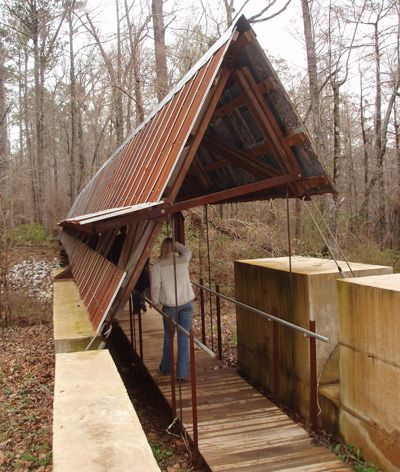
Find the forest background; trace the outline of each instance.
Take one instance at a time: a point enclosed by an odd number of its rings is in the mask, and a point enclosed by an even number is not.
[[[282,38],[275,33],[274,44],[264,46],[292,100],[312,135],[324,166],[339,195],[316,198],[318,208],[349,257],[361,261],[398,265],[400,245],[400,52],[400,4],[398,0],[241,0],[191,0],[114,0],[110,1],[42,0],[1,0],[0,7],[0,228],[3,250],[23,233],[56,234],[56,223],[64,218],[77,195],[112,152],[209,48],[243,9],[261,39],[265,30],[292,9],[290,28],[281,20]],[[215,241],[214,257],[223,272],[224,258],[285,256],[288,245],[285,201],[275,201],[213,207],[209,215]],[[326,252],[325,244],[304,205],[300,200],[290,202],[293,252],[316,255]],[[195,238],[204,239],[203,214],[194,210],[190,219]],[[280,56],[279,49],[302,51],[303,57],[295,64]],[[224,238],[229,238],[233,243],[223,254]]]
[[[290,242],[294,254],[327,256],[326,240],[330,246],[335,236],[349,260],[390,265],[400,272],[400,0],[0,0],[0,350],[2,354],[0,380],[0,467],[51,470],[52,412],[54,367],[50,271],[56,265],[53,241],[57,234],[57,222],[65,218],[74,199],[110,155],[240,14],[245,13],[300,115],[312,135],[321,160],[339,193],[315,198],[316,207],[298,200],[289,201],[289,226],[287,218],[287,202],[280,200],[215,206],[209,209],[194,209],[187,213],[187,239],[194,251],[193,275],[221,285],[222,293],[233,294],[233,260],[240,258],[287,256]],[[236,329],[234,313],[222,303],[224,358],[235,365]],[[160,415],[149,413],[145,422],[153,451],[166,460],[173,453],[155,432],[166,429],[153,423]],[[148,408],[147,390],[143,410]],[[321,220],[327,221],[331,235]],[[206,240],[211,240],[209,255]],[[213,262],[206,271],[207,259]]]

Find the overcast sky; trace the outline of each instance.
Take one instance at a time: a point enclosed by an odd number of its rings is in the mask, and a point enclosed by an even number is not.
[[[266,22],[252,25],[263,48],[270,54],[277,58],[285,59],[289,64],[304,68],[305,66],[305,52],[301,41],[302,29],[302,21],[300,4],[299,0],[293,0],[287,9],[278,16]],[[102,26],[102,31],[115,32],[115,4],[114,0],[89,0],[87,3],[87,10],[95,10],[97,14],[96,19]],[[191,5],[197,6],[200,12],[201,4],[201,0],[167,0],[164,8],[165,12],[171,11],[171,5],[174,4],[178,12],[182,17],[193,14],[193,8]],[[260,11],[266,6],[266,0],[249,0],[241,13],[245,14],[248,18]],[[271,9],[271,14],[283,7],[287,0],[277,0],[276,9]],[[238,13],[245,1],[243,0],[236,0],[235,5],[236,10],[235,14]],[[212,6],[213,12],[216,8],[216,0],[204,0],[203,3],[207,3]],[[220,8],[220,15],[224,14],[222,8]]]

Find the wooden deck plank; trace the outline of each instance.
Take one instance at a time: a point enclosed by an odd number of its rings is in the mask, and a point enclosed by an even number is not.
[[[314,445],[308,433],[270,401],[259,393],[231,369],[217,359],[213,359],[196,347],[196,366],[199,448],[201,455],[212,471],[252,472],[281,471],[300,472],[345,471],[352,470],[326,448]],[[163,332],[161,315],[150,309],[142,318],[144,363],[167,402],[171,405],[170,377],[161,375],[159,371],[163,341]],[[188,381],[181,383],[183,424],[188,434],[192,435],[191,383]],[[130,340],[130,327],[127,313],[124,313],[119,322],[126,335]],[[179,400],[179,389],[177,384],[176,393],[177,403]]]

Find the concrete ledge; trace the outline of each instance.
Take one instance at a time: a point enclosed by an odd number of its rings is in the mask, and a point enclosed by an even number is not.
[[[85,350],[95,333],[94,329],[90,321],[89,315],[81,298],[77,287],[75,283],[72,279],[54,280],[53,287],[54,292],[53,305],[54,339],[55,351],[57,353],[73,352]],[[93,341],[91,348],[95,349],[99,346],[100,339]]]
[[[118,471],[145,472],[160,471],[139,421],[130,401],[124,386],[108,350],[56,354],[56,366],[54,400],[53,443],[53,468],[54,472],[79,471]]]
[[[400,400],[400,320],[399,316],[400,296],[400,274],[386,275],[339,280],[337,284],[338,289],[340,339],[340,373],[341,385],[340,390],[341,400],[339,426],[341,434],[346,442],[359,448],[365,458],[388,472],[400,471],[400,424],[399,420]]]

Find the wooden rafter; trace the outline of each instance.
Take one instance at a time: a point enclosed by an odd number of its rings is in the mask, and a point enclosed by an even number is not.
[[[280,164],[282,171],[299,171],[299,167],[296,159],[291,149],[286,143],[282,132],[271,111],[266,104],[264,99],[258,90],[255,82],[247,68],[243,68],[234,72],[234,77],[241,88],[246,98],[247,103],[265,133],[272,141],[277,153],[277,162]]]
[[[297,132],[299,133],[294,133],[286,137],[285,140],[288,146],[298,145],[303,143],[306,141],[307,137],[305,133],[303,132]]]
[[[200,185],[204,191],[209,191],[212,186],[212,184],[209,178],[206,170],[199,158],[198,154],[197,153],[195,157],[193,160],[190,170],[196,177],[197,178]]]
[[[246,152],[249,156],[254,157],[252,158],[257,157],[274,152],[274,149],[270,142],[264,142],[256,147],[246,150]]]
[[[239,107],[244,105],[246,102],[246,97],[242,94],[232,100],[224,105],[223,105],[216,109],[212,119],[212,121],[223,117],[233,113],[233,111]],[[269,92],[276,88],[276,84],[273,78],[271,77],[258,83],[257,87],[262,94]]]
[[[128,261],[125,268],[127,274],[131,274],[124,281],[124,283],[121,288],[121,294],[117,299],[115,305],[110,309],[109,318],[113,318],[126,304],[133,290],[147,259],[149,258],[151,250],[162,227],[162,223],[158,221],[149,221],[142,233],[142,237],[140,238],[136,247]]]
[[[277,170],[271,166],[265,164],[255,160],[248,156],[245,152],[229,146],[211,135],[207,134],[204,138],[202,143],[211,151],[218,154],[222,157],[241,167],[248,172],[259,178],[266,177],[277,176],[278,174]]]
[[[238,38],[235,42],[231,47],[230,50],[234,56],[238,54],[241,50],[249,45],[252,41],[256,39],[256,37],[254,31],[250,30],[249,30],[240,34]]]
[[[219,99],[232,72],[230,69],[223,69],[218,79],[213,92],[212,97],[204,113],[200,124],[195,134],[192,138],[186,155],[183,162],[177,165],[177,171],[171,187],[166,189],[166,193],[168,201],[171,202],[175,201],[185,177],[191,165],[195,155],[202,140],[205,132],[209,124],[216,107]]]
[[[210,171],[220,169],[225,167],[231,164],[231,163],[232,162],[227,159],[222,159],[209,163],[205,164],[204,167],[206,171]]]
[[[292,183],[300,181],[303,178],[301,173],[292,173],[279,176],[273,177],[249,184],[244,185],[213,193],[174,203],[167,203],[155,208],[150,208],[127,215],[120,216],[97,224],[93,229],[97,232],[105,231],[111,227],[127,225],[131,224],[136,221],[163,218],[170,214],[208,204],[213,204],[239,197],[243,195],[269,189],[276,187],[283,187]]]

